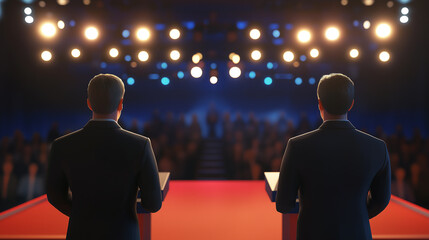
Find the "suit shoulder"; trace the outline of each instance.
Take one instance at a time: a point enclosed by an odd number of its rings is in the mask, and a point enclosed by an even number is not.
[[[121,128],[120,130],[121,134],[122,135],[130,140],[146,142],[150,141],[151,140],[147,137]]]
[[[319,131],[319,129],[316,129],[299,135],[297,136],[295,136],[289,139],[289,142],[298,142],[305,141],[305,140],[310,138],[317,134]]]
[[[374,136],[357,129],[356,128],[356,133],[362,137],[363,138],[365,138],[365,140],[373,142],[375,144],[383,145],[384,146],[386,145],[384,141],[383,140],[378,138]]]
[[[78,129],[80,130],[77,130],[73,132],[67,134],[57,138],[57,139],[54,140],[53,144],[57,145],[62,143],[70,141],[70,140],[75,138],[79,136],[81,133],[83,129]]]

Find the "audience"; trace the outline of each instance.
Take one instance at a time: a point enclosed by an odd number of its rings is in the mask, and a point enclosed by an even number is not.
[[[197,179],[197,171],[203,154],[204,141],[211,140],[219,141],[223,147],[219,153],[223,156],[227,179],[263,179],[263,171],[279,171],[286,144],[289,138],[311,130],[319,126],[321,121],[312,126],[306,115],[302,114],[296,124],[281,113],[275,122],[265,119],[258,119],[255,114],[251,112],[244,116],[239,112],[235,113],[233,118],[229,112],[225,112],[222,117],[212,103],[207,112],[205,122],[207,129],[207,138],[203,138],[201,121],[196,114],[191,115],[190,121],[186,121],[185,115],[181,114],[177,117],[171,112],[167,112],[164,117],[159,111],[154,111],[151,119],[143,124],[136,119],[131,121],[129,127],[120,121],[121,126],[134,132],[150,137],[157,160],[160,171],[170,171],[173,179]],[[56,138],[68,132],[60,133],[58,124],[54,123],[48,133],[45,141],[39,133],[34,133],[31,139],[27,140],[22,132],[17,129],[11,138],[4,136],[0,141],[0,164],[2,168],[0,174],[0,211],[4,210],[43,194],[43,189],[50,143]],[[389,150],[392,170],[392,194],[416,203],[429,209],[429,144],[429,139],[424,139],[419,130],[415,129],[411,138],[405,138],[402,125],[397,125],[394,134],[390,135],[386,134],[381,126],[377,127],[374,135],[386,141]],[[222,132],[217,131],[218,124]]]

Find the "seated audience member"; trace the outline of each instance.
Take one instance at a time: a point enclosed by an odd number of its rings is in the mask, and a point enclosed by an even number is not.
[[[0,201],[0,211],[3,211],[9,208],[14,206],[16,202],[17,180],[17,178],[13,171],[13,167],[14,169],[12,158],[13,158],[11,154],[7,154],[4,161],[2,165],[2,173],[0,177],[0,192],[1,196]]]
[[[393,181],[392,179],[391,190],[392,194],[399,197],[413,202],[415,201],[414,194],[411,187],[407,181],[406,180],[406,170],[402,168],[397,168],[394,172],[395,179]]]
[[[38,174],[38,170],[39,168],[37,163],[33,162],[29,164],[28,169],[28,174],[24,175],[19,181],[18,189],[17,194],[20,201],[21,202],[28,201],[36,197],[41,196],[44,192],[44,184],[42,179]]]

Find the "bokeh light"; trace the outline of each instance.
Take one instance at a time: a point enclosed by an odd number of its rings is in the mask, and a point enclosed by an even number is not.
[[[80,57],[81,53],[81,51],[79,49],[75,48],[71,50],[71,55],[73,58],[77,58]]]
[[[409,8],[405,7],[402,7],[401,10],[401,14],[406,15],[409,13]]]
[[[211,76],[209,80],[212,85],[213,83],[213,85],[217,83],[218,82],[218,78],[215,76]]]
[[[190,72],[192,77],[196,78],[200,78],[202,76],[203,72],[201,68],[197,66],[196,66],[192,68]]]
[[[271,77],[266,77],[264,80],[264,84],[267,85],[271,85],[273,81]]]
[[[359,50],[355,48],[351,49],[349,52],[349,56],[352,58],[357,58],[359,55]]]
[[[175,29],[171,29],[169,33],[170,38],[174,40],[178,39],[178,37],[179,39],[181,34],[180,31],[178,29],[174,28]]]
[[[233,78],[237,78],[240,77],[241,73],[241,69],[239,67],[233,66],[235,67],[231,67],[229,71],[229,75]]]
[[[132,77],[128,77],[127,80],[127,84],[131,86],[132,85],[134,85],[135,81],[136,80]]]
[[[42,52],[41,55],[41,59],[46,62],[50,61],[52,58],[52,53],[50,51],[46,50]]]
[[[201,53],[197,53],[193,55],[192,58],[192,62],[196,64],[200,62],[202,60],[203,56]]]
[[[149,53],[146,51],[140,51],[138,54],[138,58],[141,62],[145,62],[148,61],[149,57]]]
[[[303,81],[301,77],[297,77],[296,79],[295,77],[295,83],[296,85],[300,85],[304,82]]]
[[[390,59],[390,53],[386,51],[383,51],[379,53],[379,60],[382,62],[388,62]]]
[[[297,38],[299,42],[304,43],[308,43],[311,39],[311,35],[310,31],[306,30],[300,30],[297,35]]]
[[[234,54],[231,59],[231,60],[234,64],[238,64],[240,61],[240,56],[238,54]]]
[[[369,20],[365,20],[363,23],[363,28],[365,29],[369,29],[371,26],[371,22]]]
[[[116,48],[111,48],[109,51],[109,53],[110,57],[114,58],[118,57],[119,53],[119,50]]]
[[[170,53],[170,58],[174,61],[175,61],[179,60],[181,55],[179,51],[177,50],[172,50]]]
[[[250,79],[254,79],[256,77],[256,73],[254,71],[250,71],[249,73],[249,77]]]
[[[25,9],[24,7],[24,12],[26,15],[30,15],[32,13],[32,9],[30,7],[26,7]]]
[[[284,61],[288,62],[292,62],[294,60],[294,56],[293,52],[289,51],[285,51],[283,55],[283,57]]]
[[[164,85],[165,86],[170,84],[170,79],[168,77],[164,77],[160,79],[162,80],[161,81],[162,85]]]
[[[53,23],[47,22],[49,23],[43,23],[41,26],[40,31],[43,37],[47,38],[51,38],[55,36],[56,32],[56,27]]]
[[[151,33],[150,35],[150,30],[148,28],[144,27],[143,28],[139,28],[136,33],[137,39],[141,41],[145,41],[149,40]]]
[[[249,33],[250,38],[254,40],[256,40],[260,38],[261,34],[260,30],[259,30],[255,28],[256,29],[251,29]]]
[[[94,40],[98,38],[99,34],[99,33],[98,29],[92,26],[85,28],[85,37],[89,40]]]
[[[401,23],[407,23],[409,21],[409,17],[407,16],[401,16],[399,20],[400,20]]]
[[[34,22],[34,18],[31,16],[26,16],[24,20],[25,20],[26,23],[30,24]]]
[[[258,50],[253,50],[251,53],[251,58],[255,61],[259,61],[261,59],[262,55],[260,51]]]
[[[375,31],[377,36],[380,38],[384,39],[390,36],[392,31],[391,26],[389,24],[385,23],[380,23],[382,24],[378,24]]]
[[[340,36],[340,32],[338,28],[334,27],[330,27],[328,28],[327,28],[325,32],[325,36],[329,41],[333,41],[338,40]]]
[[[316,48],[314,48],[310,50],[310,56],[313,58],[317,58],[319,55],[320,54],[318,49]]]
[[[57,27],[60,29],[64,29],[65,27],[65,22],[61,20],[60,19],[57,23]]]

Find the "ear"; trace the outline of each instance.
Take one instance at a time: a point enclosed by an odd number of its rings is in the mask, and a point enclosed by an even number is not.
[[[321,112],[324,110],[323,106],[319,98],[318,101],[318,107]]]
[[[122,111],[123,107],[123,98],[122,98],[119,103],[117,110],[118,111]]]
[[[352,103],[349,109],[347,110],[350,111],[354,105],[354,98],[352,102]]]
[[[90,103],[89,98],[87,98],[87,105],[90,110],[93,111]]]

